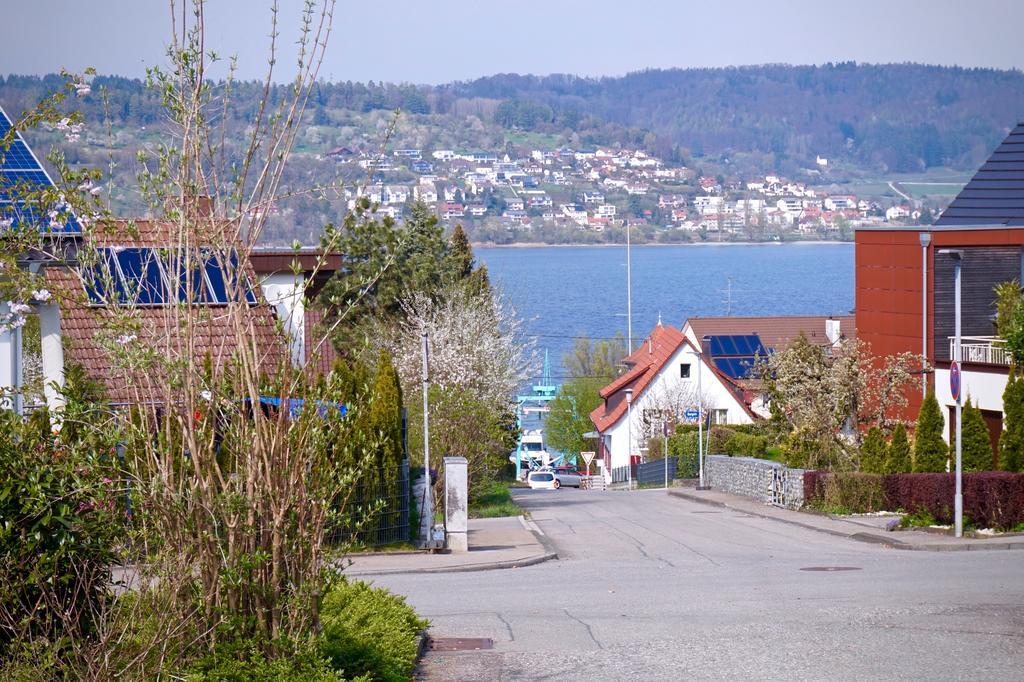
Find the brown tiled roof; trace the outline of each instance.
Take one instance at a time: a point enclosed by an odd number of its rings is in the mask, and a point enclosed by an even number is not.
[[[306,369],[314,375],[319,374],[325,376],[331,373],[337,356],[330,338],[321,344],[320,340],[327,330],[320,328],[324,318],[323,312],[319,309],[307,307],[304,314],[304,334]]]
[[[704,336],[727,335],[758,335],[765,346],[770,349],[782,350],[793,340],[803,333],[811,343],[819,345],[828,345],[829,341],[825,335],[825,322],[829,319],[840,320],[840,334],[846,338],[855,338],[854,315],[841,316],[773,316],[751,317],[691,317],[687,321],[698,341]]]
[[[173,307],[136,307],[131,320],[138,328],[132,332],[136,338],[130,342],[152,349],[162,357],[179,358],[187,356],[190,362],[199,363],[209,354],[215,368],[222,367],[244,342],[253,344],[262,368],[271,373],[288,356],[284,338],[276,326],[273,308],[263,300],[257,287],[258,305],[246,306],[243,320],[247,328],[239,333],[224,304],[190,308],[196,315],[196,324],[188,348],[183,348],[186,336],[180,329],[175,312],[184,309]],[[49,287],[55,292],[60,303],[61,332],[65,350],[65,362],[79,364],[89,376],[105,385],[108,399],[114,403],[161,402],[168,377],[154,375],[152,370],[126,371],[116,359],[117,340],[109,338],[119,311],[113,307],[88,305],[80,276],[71,266],[50,266],[45,271]],[[97,234],[96,246],[166,247],[180,243],[175,234],[176,225],[143,219],[134,223],[138,229],[137,238],[128,237],[123,233]],[[256,282],[255,275],[249,267],[249,281]]]
[[[639,397],[684,342],[683,333],[672,326],[658,325],[633,353],[626,357],[624,362],[631,369],[601,390],[600,395],[605,401],[591,412],[590,417],[598,431],[603,431],[614,424],[626,414],[627,408],[624,390],[632,387],[634,401]]]

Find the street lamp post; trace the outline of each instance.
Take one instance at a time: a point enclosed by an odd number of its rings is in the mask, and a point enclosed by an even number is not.
[[[928,322],[927,318],[928,308],[928,270],[927,259],[928,247],[931,242],[931,233],[922,231],[919,235],[919,242],[922,248],[922,349],[923,367],[927,367],[928,349],[927,341],[928,337]],[[928,379],[927,372],[922,371],[922,398],[927,398]]]
[[[698,489],[706,489],[705,479],[704,458],[703,419],[702,371],[702,349],[696,351],[697,359],[698,425],[699,457],[699,472]],[[702,344],[707,341],[707,337],[703,337]]]
[[[963,529],[962,469],[962,438],[961,434],[962,420],[962,385],[957,389],[955,415],[955,487],[954,510],[954,535],[958,538],[962,537]],[[959,366],[961,355],[961,268],[964,251],[960,249],[941,249],[938,253],[944,255],[948,255],[953,259],[954,267],[954,305],[955,327],[954,348],[952,362]]]
[[[669,421],[665,419],[662,427],[663,433],[663,449],[665,473],[665,488],[668,489],[669,469],[668,462],[669,458],[668,445],[668,441]]]
[[[632,430],[631,407],[633,394],[633,390],[630,388],[625,390],[626,401],[627,405],[627,489],[631,491],[632,485],[631,469],[632,457],[631,453],[632,447]]]

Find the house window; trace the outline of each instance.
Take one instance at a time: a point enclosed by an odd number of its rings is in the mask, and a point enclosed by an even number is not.
[[[680,378],[686,379],[690,378],[691,365],[688,363],[680,363]]]
[[[727,424],[728,409],[713,409],[709,410],[711,419],[711,423],[716,424]]]

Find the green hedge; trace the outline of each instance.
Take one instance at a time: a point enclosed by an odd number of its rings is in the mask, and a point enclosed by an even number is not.
[[[364,582],[343,580],[325,595],[321,608],[321,618],[323,637],[322,651],[334,668],[343,671],[346,676],[367,675],[370,679],[385,682],[397,682],[411,679],[417,656],[418,634],[428,626],[428,622],[419,618],[403,597],[395,595],[382,588],[374,588]]]

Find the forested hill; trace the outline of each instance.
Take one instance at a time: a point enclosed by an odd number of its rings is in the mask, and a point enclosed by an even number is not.
[[[501,133],[515,132],[525,144],[565,144],[576,148],[617,145],[644,148],[669,162],[730,163],[734,169],[798,175],[801,168],[813,168],[816,155],[829,159],[830,167],[848,166],[880,173],[918,172],[939,165],[967,171],[977,167],[1019,119],[1024,119],[1024,72],[906,64],[872,65],[843,63],[818,66],[772,65],[708,69],[646,70],[621,77],[587,78],[559,75],[541,77],[507,74],[437,86],[346,82],[319,84],[310,103],[309,123],[318,126],[352,126],[352,115],[400,109],[418,126],[416,134],[394,142],[426,149],[451,146],[469,148],[510,139]],[[111,117],[114,128],[127,131],[163,121],[158,98],[146,91],[141,81],[113,76],[95,79],[106,91],[105,104],[98,96],[80,103],[90,121]],[[0,103],[17,112],[59,85],[59,77],[0,76]],[[236,84],[232,116],[242,129],[253,114],[263,87],[256,82]]]
[[[445,86],[441,89],[461,99],[484,98],[504,102],[496,114],[507,124],[542,130],[571,124],[582,116],[592,116],[614,124],[643,129],[657,135],[660,155],[667,157],[675,144],[697,156],[757,152],[803,160],[819,155],[886,171],[917,171],[925,167],[945,165],[963,169],[975,168],[1024,114],[1024,76],[1023,72],[905,64],[874,65],[842,63],[817,66],[770,65],[732,68],[649,70],[614,78],[583,78],[561,75],[540,77],[505,74]]]

